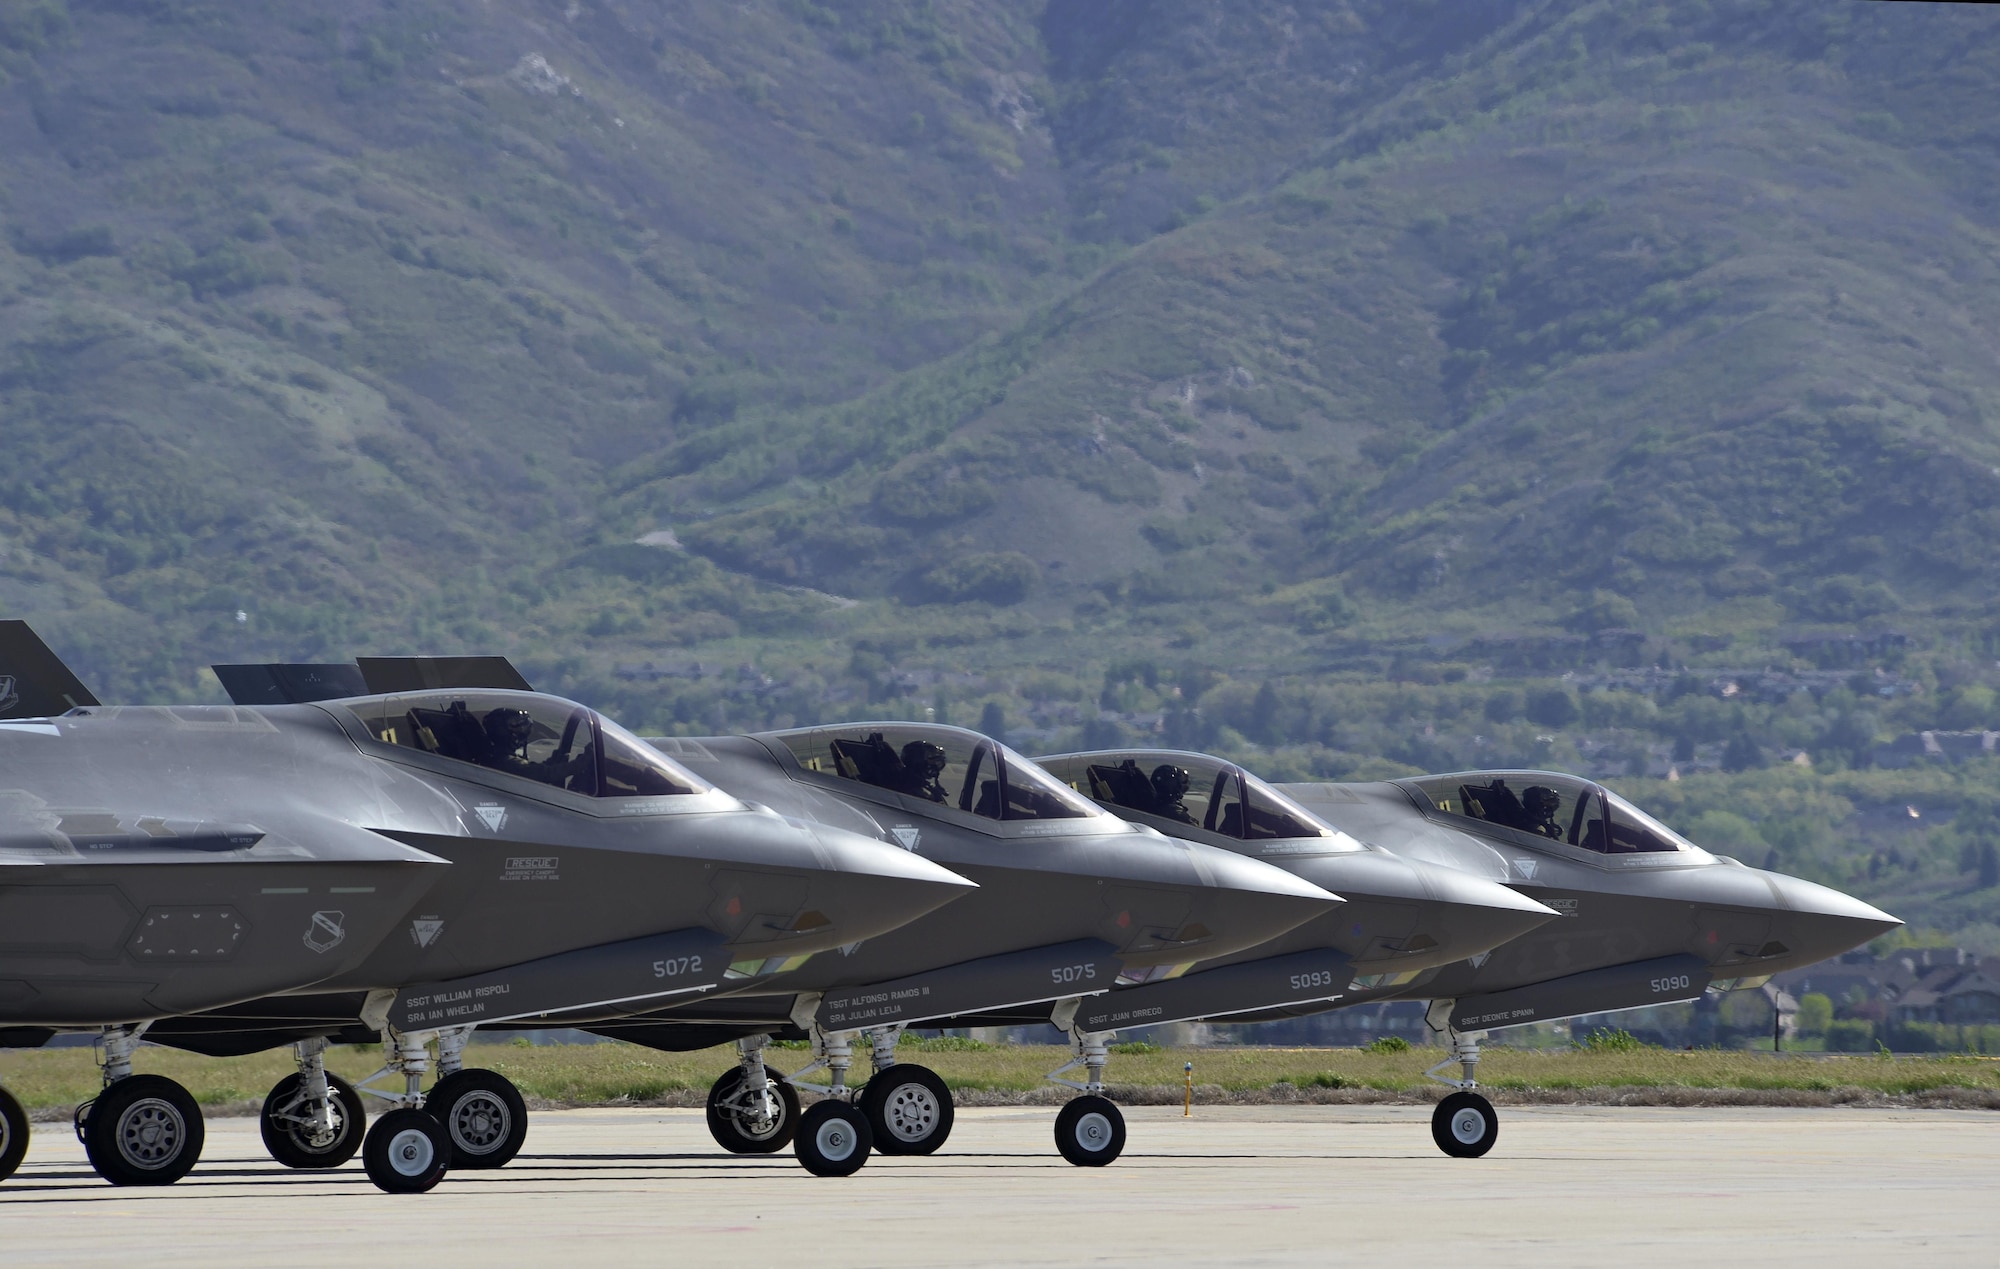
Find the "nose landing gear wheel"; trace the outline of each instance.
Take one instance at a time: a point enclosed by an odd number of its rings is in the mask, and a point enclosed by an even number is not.
[[[338,1167],[350,1160],[361,1147],[364,1133],[365,1115],[359,1095],[349,1083],[330,1073],[326,1074],[333,1124],[331,1131],[321,1130],[305,1097],[304,1078],[296,1072],[278,1081],[264,1101],[259,1121],[262,1140],[275,1161],[294,1169],[322,1169]]]
[[[775,1075],[771,1076],[777,1107],[776,1117],[762,1123],[735,1102],[743,1087],[745,1076],[740,1066],[721,1075],[710,1088],[707,1101],[707,1124],[712,1137],[724,1149],[737,1154],[772,1154],[792,1143],[800,1121],[801,1109],[797,1089]]]
[[[29,1143],[30,1130],[28,1118],[17,1100],[3,1088],[0,1088],[0,1181],[14,1174],[24,1159]]]
[[[798,1131],[793,1143],[796,1156],[807,1171],[822,1177],[850,1176],[864,1165],[872,1147],[872,1133],[865,1116],[844,1101],[824,1100],[808,1108],[800,1118]]]
[[[460,1169],[488,1169],[501,1167],[512,1160],[525,1142],[528,1116],[523,1098],[512,1083],[497,1072],[481,1069],[463,1069],[439,1080],[426,1097],[425,1110],[445,1126],[452,1140],[451,1166]]]
[[[93,1102],[83,1130],[86,1152],[95,1171],[113,1185],[166,1185],[183,1178],[199,1159],[205,1135],[204,1121],[192,1096],[177,1082],[157,1075],[134,1075],[114,1082]]]
[[[1497,1116],[1491,1103],[1481,1095],[1466,1090],[1448,1094],[1437,1105],[1432,1118],[1433,1137],[1439,1148],[1448,1155],[1461,1158],[1475,1158],[1485,1155],[1497,1141],[1498,1129]]]
[[[1092,1167],[1107,1165],[1119,1157],[1126,1142],[1126,1128],[1121,1112],[1109,1099],[1095,1095],[1084,1095],[1067,1102],[1059,1113],[1055,1128],[1056,1144],[1063,1157],[1074,1165]]]
[[[872,1131],[874,1149],[886,1155],[928,1155],[939,1149],[950,1135],[954,1120],[954,1107],[948,1087],[936,1073],[919,1065],[898,1063],[874,1075],[864,1087],[858,1104]]]
[[[423,1193],[435,1187],[444,1177],[451,1161],[451,1140],[444,1126],[423,1109],[400,1108],[381,1115],[367,1133],[363,1147],[364,1166],[372,1183],[389,1193]]]

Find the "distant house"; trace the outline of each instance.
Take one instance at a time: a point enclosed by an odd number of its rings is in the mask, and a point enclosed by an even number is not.
[[[1895,768],[1907,767],[1919,762],[1954,762],[1984,755],[1993,755],[2000,746],[2000,731],[1953,731],[1927,730],[1903,735],[1875,749],[1873,757],[1876,766]]]
[[[1983,963],[1975,961],[1969,966],[1940,966],[1930,971],[1897,996],[1889,1006],[1889,1016],[1893,1021],[1973,1025],[2000,1024],[2000,978],[1988,972]]]

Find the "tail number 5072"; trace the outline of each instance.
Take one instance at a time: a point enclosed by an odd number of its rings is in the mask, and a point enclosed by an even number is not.
[[[651,964],[655,978],[670,978],[700,972],[702,967],[702,957],[697,955],[657,960]]]

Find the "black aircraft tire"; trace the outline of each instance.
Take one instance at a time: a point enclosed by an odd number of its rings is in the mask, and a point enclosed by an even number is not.
[[[1460,1091],[1448,1095],[1439,1102],[1432,1117],[1432,1130],[1435,1143],[1447,1155],[1460,1158],[1478,1158],[1489,1152],[1497,1141],[1498,1131],[1497,1115],[1488,1099],[1474,1092]]]
[[[186,1089],[174,1081],[157,1075],[133,1075],[112,1084],[94,1100],[84,1131],[86,1152],[93,1167],[103,1179],[115,1185],[167,1185],[182,1179],[198,1161],[205,1138],[205,1126],[199,1107]]]
[[[287,1167],[297,1169],[332,1169],[347,1163],[361,1147],[365,1131],[365,1113],[360,1096],[351,1084],[329,1072],[326,1076],[330,1098],[335,1108],[335,1131],[322,1141],[302,1125],[279,1119],[278,1115],[300,1098],[304,1077],[296,1072],[281,1079],[268,1094],[259,1117],[260,1132],[265,1145],[274,1160]]]
[[[444,1125],[451,1139],[451,1167],[462,1170],[501,1168],[513,1159],[525,1143],[529,1114],[518,1088],[497,1072],[481,1069],[463,1069],[439,1080],[426,1096],[425,1110]]]
[[[886,1155],[930,1155],[947,1141],[955,1121],[952,1097],[941,1076],[921,1065],[897,1063],[873,1075],[862,1091],[858,1106],[868,1121],[873,1137],[873,1149]]]
[[[381,1190],[391,1193],[424,1193],[435,1187],[444,1178],[451,1162],[451,1137],[442,1124],[424,1110],[404,1107],[379,1116],[366,1135],[362,1153],[367,1176]]]
[[[745,1076],[740,1066],[724,1073],[712,1085],[707,1098],[707,1125],[713,1139],[724,1149],[732,1153],[746,1155],[775,1153],[793,1142],[801,1117],[801,1106],[797,1090],[774,1072],[769,1075],[779,1102],[779,1115],[775,1124],[762,1135],[751,1129],[741,1115],[722,1105],[742,1088]]]
[[[1126,1142],[1126,1129],[1122,1114],[1113,1102],[1101,1096],[1085,1095],[1066,1102],[1056,1120],[1055,1137],[1058,1149],[1066,1160],[1077,1166],[1095,1167],[1108,1165],[1119,1157]]]
[[[0,1088],[0,1181],[13,1175],[24,1160],[30,1140],[30,1125],[26,1114],[18,1101],[5,1088]]]
[[[872,1147],[872,1133],[865,1116],[846,1102],[828,1099],[811,1106],[800,1117],[798,1130],[793,1142],[795,1153],[801,1165],[814,1175],[824,1177],[841,1177],[852,1175],[865,1164]]]

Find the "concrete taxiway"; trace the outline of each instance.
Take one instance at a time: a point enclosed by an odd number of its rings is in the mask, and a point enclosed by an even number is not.
[[[877,1159],[849,1180],[813,1179],[789,1156],[730,1158],[711,1145],[698,1110],[593,1110],[536,1114],[524,1154],[504,1171],[455,1173],[428,1196],[387,1196],[372,1188],[357,1161],[333,1173],[290,1173],[268,1160],[251,1119],[212,1120],[202,1164],[178,1186],[116,1190],[94,1177],[67,1125],[37,1125],[27,1166],[0,1187],[0,1241],[7,1264],[351,1264],[443,1256],[447,1263],[982,1265],[1031,1263],[1165,1266],[1411,1263],[1684,1265],[1690,1263],[1992,1265],[2000,1239],[2000,1117],[1988,1112],[1504,1107],[1499,1145],[1485,1160],[1453,1161],[1434,1151],[1421,1107],[1269,1107],[1132,1109],[1126,1156],[1105,1170],[1074,1169],[1054,1153],[1049,1109],[962,1110],[946,1151],[928,1159]]]

